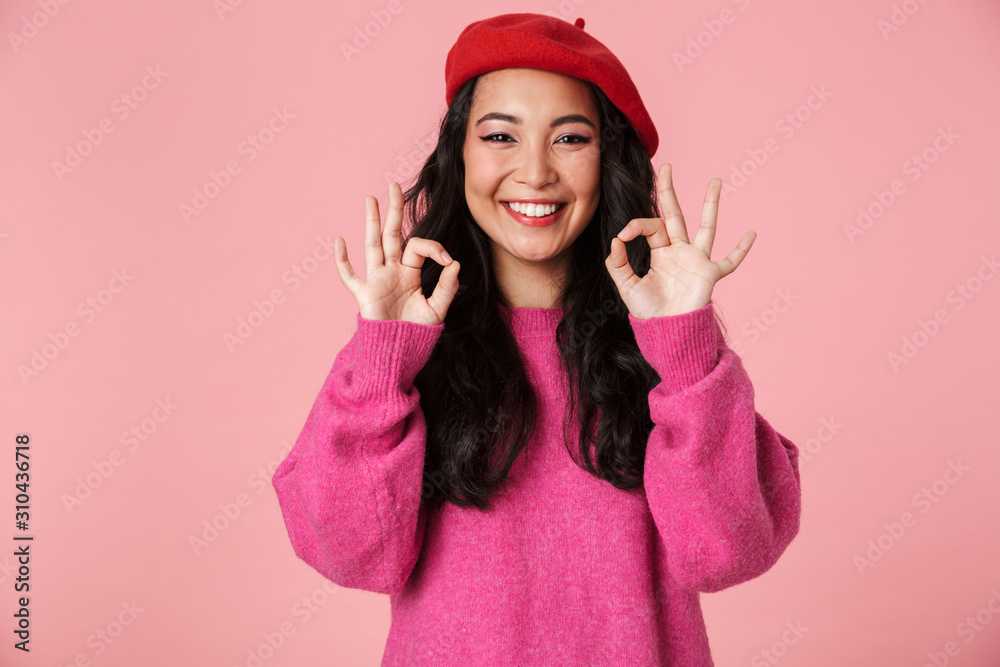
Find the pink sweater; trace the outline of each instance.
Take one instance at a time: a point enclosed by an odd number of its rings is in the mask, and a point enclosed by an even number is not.
[[[703,667],[714,666],[698,597],[755,578],[771,568],[799,530],[801,496],[797,448],[755,411],[753,389],[739,356],[726,345],[710,303],[694,312],[642,320],[629,316],[641,352],[662,379],[648,395],[654,427],[647,443],[643,488],[624,492],[584,471],[570,459],[561,437],[561,418],[567,402],[554,334],[562,312],[556,308],[511,308],[513,327],[540,401],[537,430],[508,477],[507,498],[494,497],[489,512],[446,505],[431,513],[421,501],[426,426],[413,380],[428,358],[445,325],[423,325],[394,320],[370,321],[358,315],[356,331],[336,359],[293,447],[272,479],[295,554],[337,585],[390,594],[392,621],[381,665],[419,666],[652,665]]]

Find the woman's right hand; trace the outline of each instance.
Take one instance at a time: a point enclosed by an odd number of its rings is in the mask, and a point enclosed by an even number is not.
[[[335,237],[335,260],[341,280],[357,301],[360,315],[367,320],[401,320],[420,324],[437,325],[443,322],[449,306],[458,289],[459,262],[449,257],[439,242],[417,237],[410,237],[400,259],[403,212],[403,197],[401,186],[392,180],[389,185],[389,210],[382,230],[377,198],[370,196],[365,197],[366,222],[365,235],[365,258],[367,278],[363,280],[355,274],[347,257],[346,241],[340,236]],[[444,266],[434,290],[429,298],[423,297],[420,278],[424,258],[430,258]]]

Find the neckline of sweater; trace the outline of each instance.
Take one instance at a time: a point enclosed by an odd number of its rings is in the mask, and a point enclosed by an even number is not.
[[[521,335],[538,333],[552,336],[563,317],[562,307],[512,307],[501,304],[499,306],[502,313],[506,313],[512,330],[516,334]]]

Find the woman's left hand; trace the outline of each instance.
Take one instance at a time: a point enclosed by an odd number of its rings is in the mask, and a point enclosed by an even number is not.
[[[611,242],[611,251],[605,262],[608,271],[630,313],[640,319],[681,314],[702,308],[710,302],[715,283],[736,269],[749,251],[756,237],[755,231],[747,232],[732,251],[723,259],[713,262],[710,258],[715,235],[718,207],[722,184],[721,179],[715,178],[709,182],[700,224],[693,243],[689,243],[685,224],[672,182],[671,165],[665,162],[659,169],[657,186],[663,218],[641,218],[631,220]],[[625,252],[625,242],[641,234],[645,236],[650,247],[651,262],[649,271],[641,278],[634,273]]]

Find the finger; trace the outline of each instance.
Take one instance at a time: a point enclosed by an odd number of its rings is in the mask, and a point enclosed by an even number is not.
[[[401,240],[401,232],[403,216],[403,199],[401,187],[397,182],[391,181],[389,185],[389,210],[387,214],[385,227],[382,232],[382,244],[386,262],[394,262],[400,260]]]
[[[660,166],[657,184],[658,192],[658,201],[666,227],[666,230],[670,240],[681,240],[688,243],[686,227],[679,203],[672,182],[672,167],[669,162]]]
[[[605,262],[606,267],[611,277],[618,287],[620,293],[625,286],[638,279],[629,263],[624,241],[617,237],[612,239],[611,244],[611,251]]]
[[[734,271],[740,264],[743,260],[752,246],[756,236],[756,232],[750,231],[745,234],[735,248],[724,258],[717,262],[721,272],[720,278],[728,275]]]
[[[422,266],[426,257],[432,258],[440,264],[446,266],[455,261],[447,255],[441,243],[436,241],[419,237],[411,237],[404,248],[401,263],[408,268],[420,269]]]
[[[373,272],[384,264],[384,258],[380,231],[381,223],[377,199],[373,196],[368,196],[365,200],[366,217],[365,242],[366,275],[371,276]]]
[[[618,234],[616,237],[623,241],[628,241],[640,235],[645,235],[651,249],[669,246],[670,242],[664,222],[661,218],[640,218],[631,220]]]
[[[447,311],[459,287],[458,275],[460,267],[460,262],[454,261],[443,269],[439,277],[438,282],[431,295],[427,300],[429,306],[438,314],[439,318],[443,321],[447,313]]]
[[[363,281],[356,275],[352,268],[348,259],[346,241],[341,237],[337,236],[334,240],[334,249],[335,261],[340,279],[345,286],[353,295]]]
[[[715,178],[710,181],[707,190],[700,224],[695,236],[693,245],[704,251],[710,259],[716,231],[719,199],[722,183],[721,179]]]

